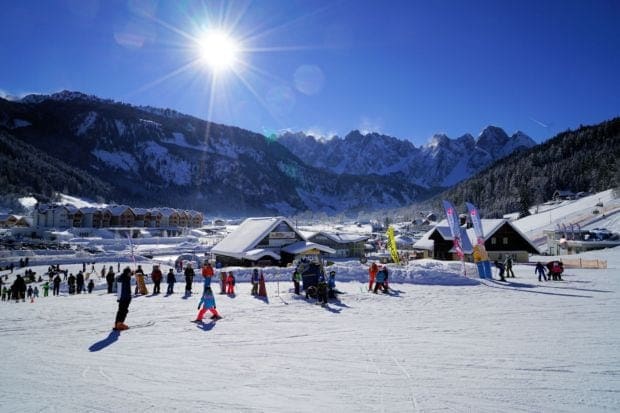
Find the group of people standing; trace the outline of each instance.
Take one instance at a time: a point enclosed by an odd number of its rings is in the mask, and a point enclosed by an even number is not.
[[[502,264],[497,260],[494,261],[494,264],[499,271],[498,275],[501,281],[506,281],[505,278],[514,278],[515,276],[514,272],[512,268],[513,262],[512,256],[508,255]],[[506,273],[506,276],[503,274]]]
[[[376,262],[372,262],[369,268],[369,282],[368,291],[371,291],[376,294],[380,289],[385,293],[389,292],[388,278],[389,274],[388,270],[387,265],[382,265],[378,266]]]

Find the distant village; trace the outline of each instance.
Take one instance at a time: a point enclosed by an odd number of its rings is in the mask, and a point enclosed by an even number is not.
[[[227,222],[220,220],[205,225],[203,214],[197,211],[168,208],[140,208],[123,205],[77,207],[70,204],[36,203],[31,217],[9,214],[0,214],[0,228],[11,228],[11,237],[53,240],[62,232],[83,238],[103,236],[118,236],[135,238],[150,237],[173,237],[194,234],[215,234],[215,228],[221,228],[212,242],[211,254],[217,261],[227,265],[253,266],[286,265],[305,256],[321,256],[327,258],[375,259],[384,263],[394,261],[395,257],[387,250],[385,228],[378,223],[357,223],[358,231],[334,228],[327,230],[312,230],[310,225],[300,228],[286,217],[247,218],[230,233],[224,230]],[[532,254],[569,254],[616,245],[620,242],[617,235],[604,230],[582,230],[572,226],[546,231],[547,251],[542,251],[506,216],[502,219],[483,219],[481,223],[484,230],[484,245],[490,260],[503,260],[508,255],[518,262],[527,262]],[[438,222],[436,214],[429,213],[422,218],[394,224],[394,243],[402,261],[423,258],[432,258],[442,260],[459,260],[451,232],[445,220]],[[477,238],[466,215],[460,217],[460,245],[465,261],[472,262]],[[583,197],[556,191],[554,202]]]

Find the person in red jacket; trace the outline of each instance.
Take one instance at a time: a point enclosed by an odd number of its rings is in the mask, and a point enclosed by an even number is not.
[[[227,288],[227,294],[229,295],[233,295],[235,294],[234,289],[235,284],[235,280],[234,276],[232,272],[229,272],[226,280]]]
[[[214,276],[214,272],[213,268],[209,262],[205,261],[202,268],[201,273],[203,277],[204,288],[203,291],[207,289],[205,288],[210,288],[211,284],[212,277]]]
[[[372,262],[369,268],[369,284],[368,291],[373,291],[373,286],[375,282],[376,276],[379,270],[378,265],[374,262]]]
[[[151,275],[151,278],[153,282],[153,294],[155,295],[160,293],[160,284],[162,280],[163,276],[161,271],[158,265],[154,265],[153,268]]]

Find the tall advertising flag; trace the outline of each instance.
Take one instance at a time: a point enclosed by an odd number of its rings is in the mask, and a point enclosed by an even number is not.
[[[463,269],[463,274],[466,275],[464,260],[464,253],[462,249],[461,236],[461,229],[459,224],[459,220],[454,207],[449,201],[444,200],[443,203],[452,237],[453,237],[453,242],[454,248],[457,254],[461,260]]]
[[[397,248],[396,242],[395,239],[394,230],[392,226],[389,226],[388,231],[387,229],[388,244],[388,248],[390,252],[393,263],[400,264]]]
[[[480,278],[486,278],[491,279],[491,267],[484,243],[484,235],[480,216],[476,207],[470,203],[466,203],[477,240],[476,245],[474,248],[474,260],[478,268]]]

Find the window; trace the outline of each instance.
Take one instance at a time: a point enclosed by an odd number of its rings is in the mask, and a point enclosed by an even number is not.
[[[508,237],[503,237],[503,245],[508,245]]]
[[[491,243],[492,245],[496,245],[497,243],[497,241],[495,237],[492,237],[491,239]]]

